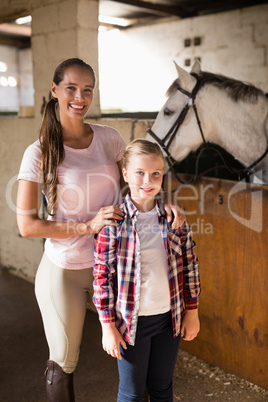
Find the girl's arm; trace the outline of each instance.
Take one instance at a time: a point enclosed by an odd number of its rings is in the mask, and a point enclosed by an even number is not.
[[[195,246],[192,236],[192,232],[189,225],[185,222],[183,226],[178,230],[181,241],[182,256],[183,264],[183,294],[185,306],[185,314],[182,320],[181,333],[182,338],[186,341],[191,341],[196,337],[200,329],[200,324],[198,314],[198,310],[200,290],[200,286],[199,269],[198,260],[194,250]]]
[[[200,289],[199,266],[197,257],[195,253],[195,243],[193,239],[192,231],[190,227],[186,221],[183,226],[176,231],[176,235],[180,237],[183,266],[183,294],[186,310],[193,310],[198,308]]]
[[[116,228],[109,226],[105,226],[99,233],[95,242],[95,250],[94,254],[95,260],[93,272],[94,278],[93,286],[94,288],[94,294],[93,301],[98,312],[100,321],[102,326],[102,344],[105,351],[113,357],[121,359],[120,344],[126,349],[127,347],[125,342],[121,334],[116,327],[115,322],[115,306],[117,294],[117,256],[116,252],[117,248],[117,243]]]
[[[121,209],[117,207],[111,206],[101,208],[93,219],[85,222],[62,222],[50,221],[39,218],[39,213],[41,202],[41,187],[39,183],[23,180],[19,180],[19,183],[17,197],[17,221],[20,232],[23,237],[54,238],[63,238],[94,234],[98,232],[106,224],[117,226],[119,224],[115,221],[110,220],[121,220],[123,215]]]

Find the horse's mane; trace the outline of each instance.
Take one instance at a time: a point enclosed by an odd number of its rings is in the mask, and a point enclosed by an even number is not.
[[[256,87],[251,84],[227,77],[223,75],[219,75],[208,72],[202,72],[196,77],[199,82],[201,87],[207,84],[210,84],[215,86],[226,91],[226,92],[232,99],[236,101],[241,100],[255,102],[257,101],[258,96],[265,96],[262,90]],[[180,86],[180,80],[176,79],[167,91],[167,96],[170,96],[171,93]]]

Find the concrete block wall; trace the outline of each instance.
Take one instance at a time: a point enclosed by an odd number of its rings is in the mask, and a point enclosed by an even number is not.
[[[98,77],[98,0],[69,0],[65,1],[50,1],[48,2],[40,1],[32,3],[31,7],[32,23],[32,42],[34,82],[35,88],[35,115],[40,117],[40,112],[43,101],[43,97],[48,98],[51,82],[55,67],[66,58],[73,57],[78,57],[91,63]],[[98,87],[95,91],[94,99],[90,111],[90,115],[95,117],[100,116],[100,109]]]
[[[137,54],[129,55],[128,65],[135,63],[142,65],[149,82],[157,79],[161,88],[164,81],[166,90],[176,76],[176,71],[172,62],[174,60],[182,67],[189,71],[190,67],[185,66],[185,60],[189,59],[191,67],[195,59],[200,57],[203,70],[219,73],[244,81],[249,82],[268,92],[268,4],[266,4],[227,12],[181,20],[177,19],[167,20],[154,25],[139,27],[121,32],[125,39],[125,49],[120,50],[124,54],[132,43],[138,43],[142,52],[146,45],[146,52],[145,57],[139,59]],[[201,38],[201,45],[196,47],[193,43],[195,37]],[[191,39],[191,46],[185,48],[184,39]],[[158,75],[156,78],[153,73],[155,64],[157,64]],[[140,88],[146,96],[146,88]]]
[[[43,244],[42,239],[29,239],[20,237],[16,219],[16,208],[17,176],[24,151],[27,146],[38,138],[38,128],[36,125],[36,120],[32,118],[20,119],[15,119],[1,118],[1,137],[0,158],[1,162],[0,167],[1,186],[0,199],[1,212],[0,227],[0,265],[10,270],[11,272],[23,277],[32,282],[42,254]]]
[[[268,23],[268,5],[262,5],[211,15],[181,20],[177,18],[164,20],[157,24],[120,31],[119,35],[109,32],[100,34],[101,75],[98,74],[98,60],[97,23],[98,5],[97,0],[51,0],[47,2],[40,0],[31,4],[31,13],[33,17],[33,53],[36,114],[39,118],[43,97],[48,98],[49,88],[54,67],[65,58],[78,55],[92,64],[102,85],[102,98],[110,99],[104,107],[128,110],[146,106],[148,110],[157,110],[163,105],[165,91],[176,76],[176,72],[172,62],[174,60],[183,67],[187,58],[192,64],[195,58],[200,56],[203,69],[223,74],[252,83],[268,92],[268,51],[267,47]],[[91,116],[100,116],[99,94],[97,89],[91,111]],[[202,42],[200,46],[194,46],[193,41],[198,36]],[[192,41],[191,46],[185,47],[183,41],[188,38]],[[101,39],[109,36],[110,47]],[[117,96],[119,104],[114,104]],[[0,9],[5,6],[1,4]]]
[[[32,57],[32,53],[31,49],[22,49],[18,51],[19,76],[19,106],[25,107],[26,106],[34,106],[34,91],[33,78]]]

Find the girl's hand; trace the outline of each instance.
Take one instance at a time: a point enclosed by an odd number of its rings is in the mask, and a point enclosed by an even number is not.
[[[186,310],[186,312],[183,318],[182,322],[181,331],[181,335],[182,339],[186,341],[190,341],[194,339],[197,335],[200,329],[200,324],[198,316],[198,310],[196,309],[194,310]]]
[[[124,349],[127,349],[126,343],[123,338],[121,334],[116,327],[114,323],[111,323],[107,324],[103,323],[102,326],[102,333],[103,331],[102,341],[103,349],[109,354],[113,357],[117,358],[120,360],[122,359],[120,351],[120,343]]]
[[[177,229],[182,226],[185,221],[185,212],[184,208],[180,205],[179,204],[175,205],[172,204],[170,205],[165,204],[165,209],[167,216],[167,221],[173,225],[171,227],[173,230]]]
[[[124,216],[123,212],[122,211],[119,207],[115,206],[108,206],[106,207],[102,207],[98,212],[94,218],[86,223],[90,233],[93,234],[97,233],[101,230],[103,226],[108,225],[117,226]]]

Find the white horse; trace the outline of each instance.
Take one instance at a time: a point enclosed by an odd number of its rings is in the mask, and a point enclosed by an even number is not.
[[[159,112],[153,125],[147,134],[146,139],[158,142],[162,148],[170,166],[176,161],[182,161],[191,151],[195,151],[202,144],[213,143],[218,145],[224,149],[259,178],[264,183],[268,184],[268,98],[261,90],[251,85],[247,85],[242,82],[223,76],[201,71],[200,63],[196,60],[190,74],[175,63],[178,74],[178,77],[167,91],[168,99],[163,107]]]

